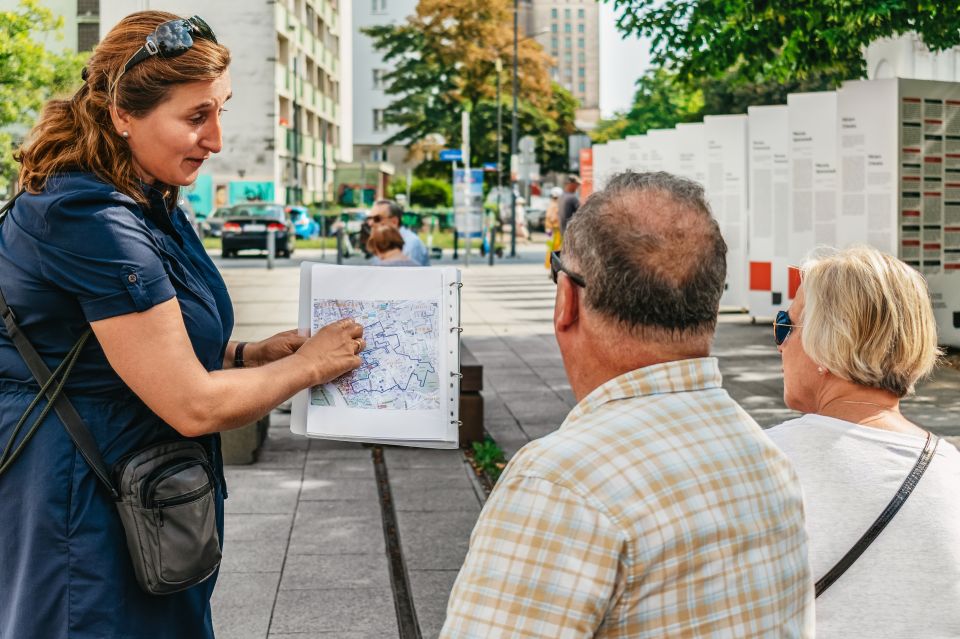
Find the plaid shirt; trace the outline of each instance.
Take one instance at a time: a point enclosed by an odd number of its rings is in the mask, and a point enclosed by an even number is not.
[[[813,590],[808,565],[800,486],[792,467],[751,418],[723,391],[716,358],[703,358],[666,363],[636,370],[604,383],[575,407],[559,430],[524,447],[510,463],[485,506],[471,537],[470,549],[450,597],[442,638],[561,637],[813,637]]]

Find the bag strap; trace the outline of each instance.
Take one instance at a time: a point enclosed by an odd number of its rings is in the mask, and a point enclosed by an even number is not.
[[[41,357],[16,323],[16,317],[0,289],[0,314],[8,335],[60,418],[69,435],[92,470],[114,499],[119,499],[119,495],[111,480],[93,436],[72,404],[62,392],[66,377],[65,375],[56,388],[51,384],[53,376]],[[71,352],[75,357],[91,333],[91,329],[87,328],[77,341]],[[0,225],[2,223],[15,201],[25,190],[21,191],[0,210]]]
[[[863,553],[880,534],[897,513],[910,495],[929,465],[935,453],[939,440],[938,436],[928,432],[927,439],[923,450],[914,465],[895,495],[877,519],[849,551],[839,560],[835,566],[816,582],[815,588],[817,598],[838,579]]]

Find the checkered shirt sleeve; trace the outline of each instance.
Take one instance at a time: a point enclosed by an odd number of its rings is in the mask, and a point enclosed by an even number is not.
[[[608,606],[622,588],[619,560],[627,539],[607,517],[570,489],[538,477],[518,475],[508,478],[494,490],[472,535],[470,549],[451,596],[442,638],[536,637],[562,638],[592,636],[604,619]]]

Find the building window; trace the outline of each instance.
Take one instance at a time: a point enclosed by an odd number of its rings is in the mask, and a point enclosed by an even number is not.
[[[556,36],[551,39],[551,45],[554,50],[554,56],[556,56],[556,49],[558,49],[559,45],[559,40]]]
[[[584,64],[586,60],[585,52],[581,51],[578,54],[578,61],[580,64]]]
[[[386,127],[384,120],[384,109],[373,109],[373,130],[376,132],[384,131]]]
[[[566,8],[564,12],[564,14],[565,18],[569,19],[571,16],[571,10],[570,8]]]
[[[558,80],[558,71],[556,67],[552,67],[550,71],[550,75],[551,79],[555,81]]]
[[[578,33],[585,33],[585,26],[583,23],[579,23],[577,26]]]
[[[578,9],[578,18],[583,19],[585,16],[585,11],[583,8],[579,8],[581,9]]]
[[[384,69],[372,69],[373,77],[373,89],[383,89],[385,85],[385,78],[387,71]]]
[[[100,12],[100,4],[99,0],[78,0],[77,5],[77,16],[85,16],[89,15],[94,16],[99,16]]]
[[[551,11],[551,18],[556,19],[558,18],[558,9],[556,8],[552,8]]]
[[[564,59],[566,62],[570,62],[571,60],[571,52],[569,51],[565,51],[564,54]]]
[[[578,68],[578,76],[581,78],[585,77],[585,68],[581,66],[581,67]]]
[[[77,51],[91,51],[95,46],[99,39],[99,23],[81,23],[77,25],[78,40]]]
[[[556,23],[552,23],[551,28],[551,30],[553,33],[557,33],[558,31],[558,24]]]
[[[570,23],[565,23],[564,28],[564,32],[566,33],[570,33],[572,32],[572,28]]]
[[[565,37],[564,40],[564,46],[568,49],[572,48],[572,39],[569,37]]]
[[[386,0],[372,0],[372,13],[377,14],[386,12]]]
[[[579,85],[579,91],[581,94],[585,93],[585,84],[584,82],[580,82]]]
[[[585,47],[585,39],[581,37],[579,38],[578,39],[578,47],[582,49],[583,48]]]
[[[372,162],[387,162],[387,149],[380,147],[378,148],[371,149],[370,158]]]

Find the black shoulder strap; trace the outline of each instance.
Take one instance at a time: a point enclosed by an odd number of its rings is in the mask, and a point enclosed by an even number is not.
[[[815,588],[817,598],[838,579],[863,553],[880,534],[897,513],[918,483],[932,459],[940,439],[932,433],[928,433],[924,448],[912,469],[892,499],[877,519],[856,543],[832,569],[816,582]]]
[[[53,403],[56,411],[69,435],[91,468],[100,480],[107,488],[113,498],[117,499],[118,495],[92,435],[80,416],[63,393],[54,393],[53,388],[47,383],[51,378],[52,374],[29,340],[22,332],[17,324],[13,310],[9,307],[0,289],[0,314],[8,334],[27,366],[42,388],[47,388],[47,396]],[[0,211],[0,225],[2,223],[15,201],[23,192],[22,189],[18,194],[7,203]],[[88,328],[78,340],[78,344],[82,344],[89,336],[92,329]]]

